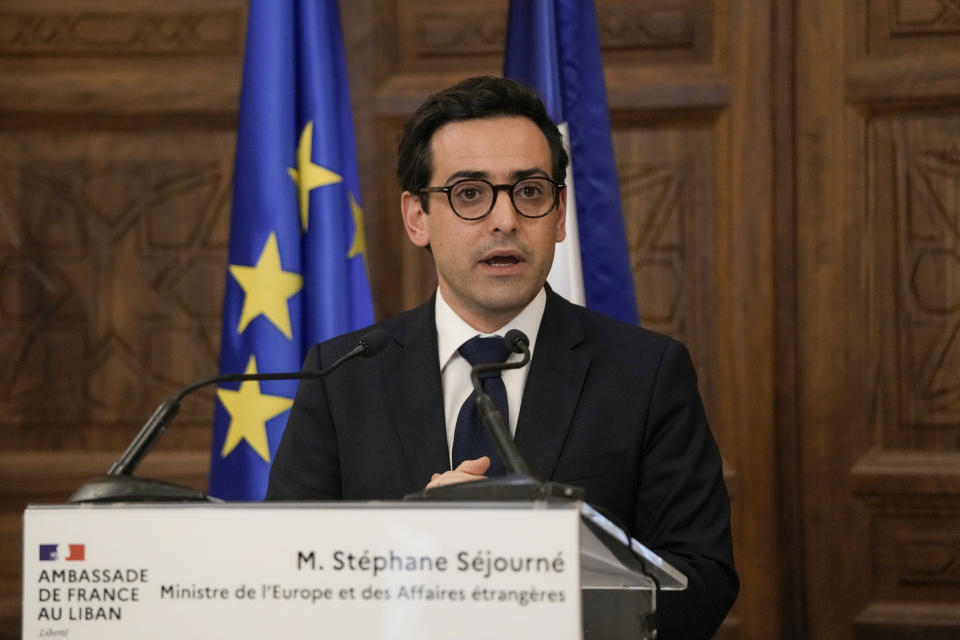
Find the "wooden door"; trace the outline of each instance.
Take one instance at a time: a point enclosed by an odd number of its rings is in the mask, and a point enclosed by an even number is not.
[[[810,638],[960,638],[960,247],[960,4],[951,0],[814,0],[797,3],[797,401],[801,470],[805,624]]]

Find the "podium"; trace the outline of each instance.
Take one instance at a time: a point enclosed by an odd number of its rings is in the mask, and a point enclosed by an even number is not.
[[[687,578],[588,505],[578,501],[539,501],[535,502],[193,503],[29,506],[24,514],[23,565],[23,637],[116,638],[262,638],[267,637],[442,638],[654,638],[657,591],[685,589]]]

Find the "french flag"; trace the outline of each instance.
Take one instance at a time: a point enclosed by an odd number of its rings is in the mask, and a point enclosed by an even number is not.
[[[548,280],[554,289],[569,300],[635,325],[640,324],[629,253],[621,205],[594,4],[593,0],[512,0],[510,4],[504,75],[524,83],[535,89],[543,101],[551,118],[560,128],[569,147],[571,162],[567,177],[567,238],[558,247]]]
[[[52,561],[61,559],[68,561],[81,561],[85,560],[85,544],[39,544],[39,561]]]

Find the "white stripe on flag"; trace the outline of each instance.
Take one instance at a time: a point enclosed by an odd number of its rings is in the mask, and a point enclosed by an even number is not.
[[[575,198],[571,156],[571,161],[567,168],[566,181],[566,239],[557,245],[553,264],[547,280],[553,289],[562,296],[573,303],[585,306],[585,296]],[[565,122],[559,125],[567,152],[570,153],[568,126]]]

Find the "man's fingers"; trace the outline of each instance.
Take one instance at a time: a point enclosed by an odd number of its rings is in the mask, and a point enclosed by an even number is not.
[[[488,469],[490,465],[490,459],[486,456],[477,459],[464,461],[453,470],[442,473],[443,474],[434,473],[426,487],[428,489],[461,482],[483,479],[485,473]]]
[[[461,471],[448,471],[433,478],[426,486],[427,489],[435,488],[441,486],[484,479],[484,476],[472,474]]]
[[[491,463],[490,458],[485,456],[472,460],[464,460],[454,471],[461,471],[475,475],[484,475],[489,468]]]

